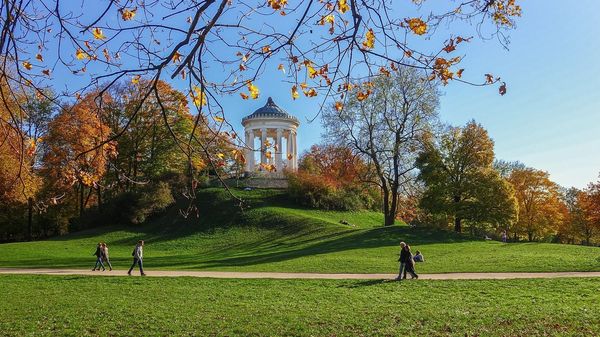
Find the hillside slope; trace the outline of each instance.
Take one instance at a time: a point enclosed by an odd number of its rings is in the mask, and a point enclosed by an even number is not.
[[[75,233],[46,241],[0,244],[0,267],[52,267],[91,268],[94,261],[93,254],[97,241],[108,242],[113,267],[121,269],[129,266],[133,246],[138,239],[145,239],[145,265],[147,269],[179,269],[357,273],[394,273],[397,267],[398,242],[403,241],[410,243],[414,250],[422,250],[427,262],[416,266],[418,271],[429,273],[458,272],[529,271],[600,271],[600,248],[538,243],[505,244],[473,239],[447,232],[425,229],[413,229],[403,225],[382,228],[382,215],[375,212],[340,212],[311,210],[295,207],[282,192],[264,190],[235,192],[247,202],[248,208],[242,211],[222,189],[207,189],[198,194],[199,217],[184,219],[178,212],[183,205],[177,205],[141,226],[126,226],[108,223],[106,227]],[[341,224],[341,219],[352,225]]]

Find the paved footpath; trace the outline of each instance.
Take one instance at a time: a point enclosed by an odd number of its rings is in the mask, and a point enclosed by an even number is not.
[[[146,272],[148,277],[185,277],[218,278],[259,279],[259,278],[274,279],[336,279],[341,280],[345,279],[352,280],[386,279],[392,279],[396,277],[396,274],[336,274],[314,273],[294,273],[272,272],[231,272],[209,271],[185,271],[147,270]],[[443,280],[491,279],[508,279],[541,278],[584,277],[600,277],[600,272],[543,272],[537,273],[525,272],[523,273],[455,273],[433,274],[420,274],[418,279]],[[107,276],[127,276],[126,270],[100,271],[96,271],[76,269],[40,269],[18,268],[0,268],[0,274],[25,274],[48,275],[84,275]],[[139,276],[139,271],[135,270],[132,276]]]

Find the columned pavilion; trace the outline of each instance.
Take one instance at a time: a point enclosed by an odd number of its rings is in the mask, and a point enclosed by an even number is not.
[[[299,125],[298,119],[277,106],[271,97],[269,97],[265,106],[258,109],[241,120],[245,130],[245,141],[247,146],[246,155],[246,166],[245,171],[250,174],[262,171],[266,172],[264,165],[272,165],[276,168],[275,172],[267,172],[279,176],[283,170],[297,171],[297,129]],[[256,144],[256,139],[260,140],[258,146]],[[258,151],[261,155],[256,155]]]

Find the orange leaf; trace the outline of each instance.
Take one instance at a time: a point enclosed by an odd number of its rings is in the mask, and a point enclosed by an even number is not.
[[[501,96],[505,95],[507,91],[506,84],[504,81],[500,87],[499,88],[499,92]]]
[[[121,10],[121,15],[123,20],[126,21],[132,20],[136,14],[137,8],[137,7],[130,10],[125,8]]]

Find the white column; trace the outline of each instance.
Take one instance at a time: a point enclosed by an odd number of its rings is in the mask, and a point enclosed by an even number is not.
[[[293,170],[296,171],[297,171],[298,167],[297,166],[297,143],[296,132],[293,132],[292,137],[292,144],[293,162]]]
[[[247,172],[253,172],[255,167],[254,148],[254,141],[255,139],[254,130],[250,129],[247,134],[246,146],[248,148],[246,152]]]
[[[266,151],[265,145],[266,145],[267,130],[266,128],[262,128],[261,131],[261,150],[260,148],[261,154],[261,163],[267,164]]]
[[[276,141],[277,149],[275,152],[275,164],[278,172],[281,172],[282,168],[282,151],[283,153],[282,144],[282,130],[281,128],[277,128],[276,133],[277,131],[276,137]]]
[[[291,130],[288,130],[287,136],[286,139],[287,139],[286,144],[286,158],[287,166],[288,170],[292,170],[292,159],[290,159],[290,154],[292,153],[291,146]]]

